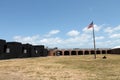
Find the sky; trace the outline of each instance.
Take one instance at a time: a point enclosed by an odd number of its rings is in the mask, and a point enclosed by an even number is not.
[[[90,29],[87,28],[89,24],[93,21],[94,23],[95,32],[96,48],[112,48],[118,46],[120,46],[120,4],[119,6],[120,0],[0,0],[0,39],[4,39],[8,42],[15,41],[23,43],[27,43],[35,45],[44,45],[47,47],[52,48],[56,47],[61,48],[93,48],[92,28]]]

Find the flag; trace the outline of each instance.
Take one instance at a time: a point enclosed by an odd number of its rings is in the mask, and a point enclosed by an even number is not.
[[[88,25],[88,29],[93,27],[93,21]]]

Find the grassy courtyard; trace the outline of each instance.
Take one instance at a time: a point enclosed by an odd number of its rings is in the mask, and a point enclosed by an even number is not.
[[[94,59],[94,55],[84,55],[86,56],[80,55],[82,56],[61,56],[57,57],[51,56],[47,57],[29,58],[19,59],[1,60],[0,61],[0,80],[120,80],[120,55],[106,55],[107,57],[107,59],[103,59],[101,58],[105,55],[97,55],[97,59]]]

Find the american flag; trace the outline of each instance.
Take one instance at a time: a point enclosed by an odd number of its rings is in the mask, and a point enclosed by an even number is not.
[[[93,21],[88,25],[88,29],[93,27],[94,25],[93,26]]]

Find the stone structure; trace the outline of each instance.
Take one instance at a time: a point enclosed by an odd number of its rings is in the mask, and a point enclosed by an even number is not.
[[[27,44],[23,44],[19,42],[6,42],[6,40],[0,39],[0,59],[6,59],[17,58],[21,58],[36,57],[43,57],[48,56],[48,50],[43,46],[45,45],[37,45]]]
[[[48,54],[50,55],[48,56],[57,56],[62,55],[60,56],[71,55],[86,55],[95,54],[96,51],[96,54],[109,54],[111,52],[109,48],[104,48],[102,49],[97,49],[95,52],[94,49],[50,49]]]
[[[113,48],[115,49],[111,49],[111,54],[120,54],[120,48]]]

